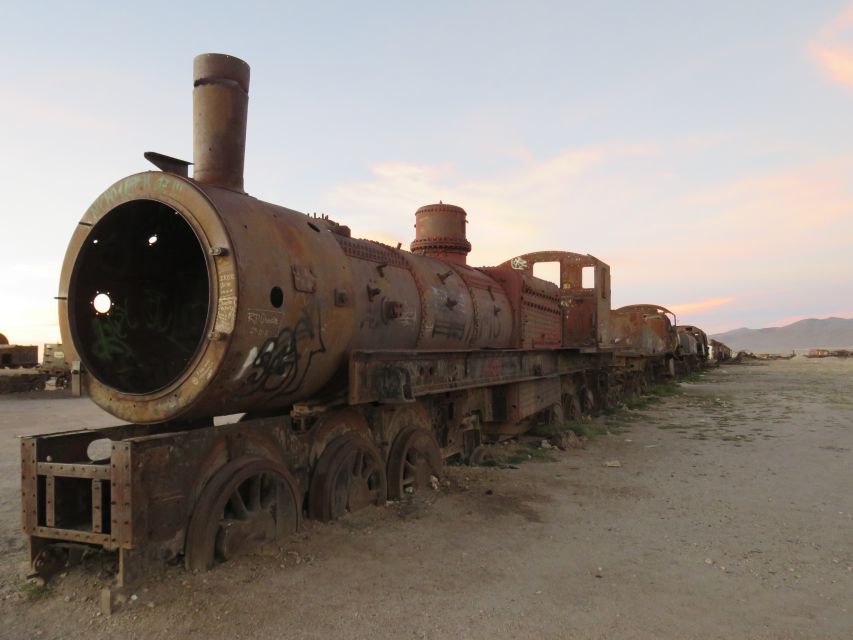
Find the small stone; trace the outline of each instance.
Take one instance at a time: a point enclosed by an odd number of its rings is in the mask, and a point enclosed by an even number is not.
[[[149,608],[154,608],[155,604],[152,602],[148,602],[146,606]]]
[[[437,491],[438,490],[440,485],[439,478],[431,474],[430,479],[430,484],[433,490]]]
[[[138,600],[138,596],[136,594],[132,594],[130,597],[130,599],[133,603],[134,602]]]
[[[72,599],[73,598],[69,595],[67,595],[64,597],[64,601],[66,602],[70,602]]]
[[[543,449],[552,449],[555,447],[547,440],[542,440],[539,446]]]
[[[554,446],[562,450],[575,449],[582,449],[584,446],[583,442],[573,431],[566,431],[552,436],[550,443]]]
[[[714,563],[713,559],[707,558],[703,561],[708,565],[713,565]]]
[[[603,463],[604,467],[615,468],[619,468],[622,466],[620,461],[618,460],[608,460]]]

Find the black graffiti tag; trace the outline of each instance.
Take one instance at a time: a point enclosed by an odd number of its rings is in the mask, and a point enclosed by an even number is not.
[[[315,354],[325,352],[319,314],[315,324],[307,308],[304,308],[299,319],[294,326],[284,328],[275,336],[267,338],[262,344],[250,367],[251,372],[245,382],[247,395],[260,391],[265,392],[273,392],[277,395],[286,395],[299,389],[305,378]]]

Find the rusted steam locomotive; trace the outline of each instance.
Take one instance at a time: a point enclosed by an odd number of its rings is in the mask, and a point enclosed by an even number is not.
[[[62,270],[59,303],[63,341],[83,365],[88,393],[97,404],[129,424],[22,439],[23,519],[35,571],[46,575],[62,561],[62,551],[79,544],[119,551],[118,585],[123,586],[165,560],[183,556],[187,568],[205,569],[259,543],[276,542],[297,529],[303,516],[327,521],[365,506],[429,489],[449,456],[471,457],[484,443],[525,432],[536,421],[570,418],[593,411],[674,371],[689,347],[698,362],[707,357],[676,331],[674,315],[653,304],[610,311],[610,267],[592,256],[559,251],[524,254],[492,268],[467,266],[466,211],[442,202],[416,211],[416,237],[409,251],[351,237],[348,227],[254,199],[243,191],[243,169],[250,67],[230,55],[206,54],[194,62],[194,176],[188,178],[188,163],[157,154],[145,154],[159,169],[120,179],[95,200],[75,230]],[[532,275],[539,263],[559,264],[559,284]],[[244,414],[215,427],[213,417]],[[584,287],[584,269],[593,275]]]

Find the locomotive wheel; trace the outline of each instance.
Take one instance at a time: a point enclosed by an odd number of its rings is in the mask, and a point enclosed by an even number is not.
[[[313,474],[309,495],[309,516],[313,519],[328,521],[339,518],[349,512],[355,511],[372,504],[378,506],[384,504],[387,491],[386,479],[380,453],[372,444],[363,437],[353,434],[347,434],[334,439],[326,448],[318,461]]]
[[[440,478],[442,465],[442,456],[436,440],[428,430],[413,427],[409,427],[402,430],[396,438],[390,452],[388,463],[388,495],[390,499],[400,499],[432,488],[433,477]]]
[[[278,544],[298,529],[301,509],[297,484],[285,467],[272,461],[255,458],[241,458],[224,465],[205,486],[193,512],[187,532],[185,563],[189,570],[209,570],[218,560],[226,561],[253,548],[272,543]]]
[[[494,447],[490,445],[481,444],[473,450],[468,460],[468,464],[471,466],[484,466],[494,462],[496,458],[494,454]]]

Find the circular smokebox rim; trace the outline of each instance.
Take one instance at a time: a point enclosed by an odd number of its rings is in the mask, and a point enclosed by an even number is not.
[[[173,202],[166,202],[163,198],[149,197],[130,198],[116,204],[100,216],[87,230],[86,237],[77,250],[69,280],[67,300],[68,306],[68,322],[74,349],[85,369],[98,383],[115,394],[131,398],[144,398],[170,391],[183,383],[196,368],[209,342],[207,337],[213,327],[215,304],[214,283],[211,277],[212,266],[215,273],[215,267],[212,263],[209,247],[201,229],[195,224],[195,220],[184,212]],[[198,244],[205,266],[205,276],[207,280],[208,301],[205,322],[192,355],[180,373],[164,385],[141,392],[135,392],[119,389],[96,375],[97,367],[93,368],[88,360],[88,348],[82,348],[78,341],[77,313],[74,311],[73,294],[76,290],[77,279],[80,275],[78,267],[80,254],[84,251],[88,244],[87,240],[95,231],[121,208],[137,202],[150,202],[164,206],[174,211],[189,228]]]
[[[90,230],[106,212],[123,203],[139,199],[155,200],[172,207],[184,217],[196,231],[204,248],[221,250],[215,260],[209,251],[205,251],[211,283],[210,294],[214,307],[209,319],[220,334],[216,342],[208,340],[206,346],[188,366],[184,376],[180,377],[170,386],[147,396],[128,394],[102,384],[92,377],[88,377],[87,392],[94,402],[118,418],[137,423],[157,423],[191,414],[193,405],[212,387],[204,384],[185,384],[195,371],[203,370],[205,382],[218,375],[231,342],[239,305],[239,282],[236,277],[238,268],[230,235],[217,207],[205,191],[191,179],[164,172],[148,171],[122,178],[99,195],[82,217],[71,238],[63,262],[58,293],[61,336],[64,343],[74,350],[74,358],[79,359],[75,342],[70,334],[67,301],[71,273],[81,246],[88,240]],[[223,315],[221,282],[230,279],[231,314],[229,319]]]

